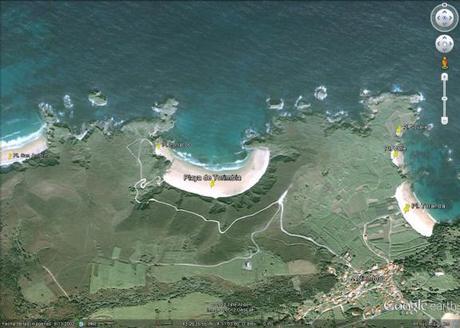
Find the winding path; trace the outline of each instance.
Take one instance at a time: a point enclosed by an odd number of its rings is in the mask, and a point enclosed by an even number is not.
[[[56,284],[58,287],[66,297],[69,301],[70,299],[70,298],[66,291],[64,289],[57,280],[53,274],[47,267],[42,265],[42,268],[47,271],[47,272],[52,279]]]
[[[152,201],[172,208],[176,211],[190,214],[199,218],[206,222],[216,223],[219,234],[224,234],[236,223],[244,219],[247,219],[256,215],[276,205],[279,206],[277,210],[263,228],[252,232],[250,238],[256,248],[256,252],[251,252],[245,256],[236,256],[228,260],[217,263],[218,264],[207,265],[192,263],[155,263],[155,265],[184,266],[189,266],[209,268],[216,267],[238,260],[249,260],[261,251],[259,246],[255,240],[254,237],[268,228],[278,213],[280,214],[280,230],[286,235],[303,239],[313,243],[317,246],[325,249],[335,256],[340,259],[350,268],[356,271],[348,260],[340,256],[328,246],[319,243],[312,238],[304,235],[291,233],[292,232],[287,231],[283,224],[284,206],[284,201],[288,193],[290,187],[288,187],[278,199],[261,209],[251,214],[239,217],[232,221],[230,225],[222,230],[221,223],[217,220],[208,219],[199,213],[179,208],[172,204],[153,198],[148,199],[148,202]],[[139,166],[140,172],[140,178],[134,185],[136,192],[134,200],[139,204],[143,203],[139,199],[139,188],[144,189],[151,184],[157,179],[161,183],[161,177],[156,177],[149,181],[143,177],[143,165],[140,159],[141,147],[144,142],[148,142],[152,148],[152,152],[154,153],[154,144],[148,139],[143,138],[141,139],[137,139],[126,146],[127,149],[136,160]],[[138,142],[137,156],[129,147]]]

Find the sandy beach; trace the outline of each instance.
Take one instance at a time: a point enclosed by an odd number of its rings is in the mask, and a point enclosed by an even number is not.
[[[422,235],[428,237],[432,235],[433,230],[436,220],[430,215],[426,209],[418,208],[412,208],[412,203],[419,203],[419,202],[415,194],[412,192],[411,187],[409,182],[405,181],[396,189],[395,197],[397,200],[400,209],[406,221],[410,224],[413,229]]]
[[[215,171],[189,163],[179,158],[170,148],[163,146],[156,146],[155,153],[168,159],[171,163],[170,167],[163,177],[164,181],[174,187],[192,193],[214,198],[229,197],[240,194],[248,190],[256,184],[261,178],[265,172],[268,166],[270,158],[270,152],[268,148],[263,147],[251,149],[249,155],[244,164],[241,168],[234,170],[227,170]]]
[[[394,150],[395,151],[391,151],[390,155],[391,157],[392,163],[399,168],[402,168],[404,165],[404,153],[400,151]]]
[[[5,146],[1,147],[0,151],[1,157],[0,166],[7,166],[12,164],[16,162],[22,162],[33,156],[41,153],[47,149],[47,144],[46,139],[44,135],[39,135],[38,137],[24,144],[17,146]]]
[[[442,316],[441,321],[442,327],[456,328],[460,328],[460,316],[459,314],[451,313],[446,313]]]

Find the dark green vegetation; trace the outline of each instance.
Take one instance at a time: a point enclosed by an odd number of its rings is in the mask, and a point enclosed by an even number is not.
[[[291,318],[300,304],[332,289],[338,278],[330,272],[344,273],[347,260],[360,270],[384,263],[384,259],[406,259],[409,272],[419,259],[407,257],[421,249],[428,251],[427,242],[405,225],[392,198],[395,189],[402,181],[400,173],[391,163],[389,153],[384,151],[386,145],[401,142],[394,135],[395,126],[415,120],[409,98],[385,95],[371,102],[361,125],[348,122],[329,124],[320,115],[304,114],[294,119],[276,119],[275,134],[253,140],[252,144],[262,143],[269,146],[272,156],[268,170],[256,186],[238,196],[217,200],[186,193],[168,186],[155,184],[169,163],[153,155],[151,146],[139,138],[149,138],[151,131],[164,131],[175,124],[169,116],[161,122],[137,120],[126,125],[119,131],[107,131],[105,125],[94,125],[92,132],[81,141],[72,137],[66,127],[50,123],[49,140],[50,146],[44,158],[13,167],[1,175],[1,237],[0,314],[8,318],[76,318],[96,315],[121,316],[142,313],[148,316],[155,308],[159,317],[188,315],[181,309],[172,310],[194,300],[199,304],[218,300],[222,305],[240,303],[252,311],[231,308],[211,314],[197,308],[200,315],[221,318],[252,318],[256,317]],[[225,233],[219,233],[216,222],[205,222],[201,216],[220,222],[223,231],[239,217],[250,216],[232,225]],[[276,202],[287,189],[283,219]],[[150,182],[145,189],[139,188],[141,176]],[[446,259],[459,255],[457,247]],[[363,235],[366,226],[369,237],[366,244]],[[328,247],[319,247],[306,237]],[[134,155],[143,162],[142,171]],[[442,293],[456,293],[451,288]]]
[[[274,277],[269,279],[267,283],[255,285],[253,289],[245,289],[237,290],[233,293],[223,298],[224,303],[235,303],[242,302],[251,307],[250,313],[257,315],[273,312],[273,310],[282,307],[292,315],[295,314],[296,308],[288,305],[302,303],[304,299],[309,299],[319,292],[327,293],[334,285],[336,282],[335,276],[323,274],[325,275],[311,275],[302,279],[299,290],[294,290],[292,279],[288,277]],[[229,311],[233,316],[244,317],[246,311],[242,311],[238,308]],[[276,290],[273,286],[277,286]]]
[[[347,121],[336,124],[328,124],[322,117],[315,115],[306,115],[296,120],[279,122],[278,127],[281,131],[274,136],[258,142],[268,144],[272,151],[294,161],[297,168],[291,182],[285,205],[286,209],[284,224],[288,231],[312,237],[316,241],[329,247],[337,254],[349,258],[354,265],[364,269],[385,261],[375,253],[394,259],[404,256],[408,246],[415,248],[424,243],[422,238],[405,225],[393,196],[396,188],[402,181],[401,176],[402,172],[392,164],[389,153],[384,148],[402,142],[395,134],[396,127],[416,121],[413,105],[410,97],[385,94],[367,101],[367,109],[363,114],[361,124]],[[363,239],[364,225],[380,218],[384,218],[380,227],[376,226],[367,246]],[[388,242],[388,232],[385,226],[390,219],[392,223],[391,237],[392,243]]]
[[[460,221],[454,224],[442,224],[436,225],[432,235],[428,240],[428,245],[398,262],[404,266],[406,282],[403,291],[412,299],[434,299],[440,301],[453,302],[460,305]],[[419,283],[422,277],[425,282],[423,285]],[[434,273],[443,273],[439,277]]]
[[[260,288],[268,291],[281,302],[288,290],[297,293],[291,281],[288,289],[278,290],[277,279],[288,281],[293,277],[319,276],[323,261],[333,261],[331,256],[306,241],[294,240],[280,233],[278,226],[278,205],[266,206],[278,199],[287,187],[297,166],[294,160],[282,156],[274,158],[267,173],[257,186],[245,193],[231,199],[217,200],[191,195],[167,186],[157,186],[153,183],[139,193],[140,204],[135,201],[136,190],[134,186],[140,178],[139,165],[126,146],[135,154],[140,154],[143,165],[142,175],[150,180],[161,174],[166,164],[163,160],[152,155],[152,150],[148,143],[133,142],[141,136],[147,137],[155,123],[136,121],[125,126],[122,131],[107,133],[103,127],[97,127],[82,141],[75,139],[65,126],[51,125],[48,136],[50,145],[45,157],[8,170],[1,175],[2,229],[1,233],[2,271],[0,276],[1,314],[9,318],[70,318],[88,316],[102,308],[115,306],[139,305],[147,302],[181,297],[194,292],[200,292],[221,299],[255,293]],[[224,230],[238,217],[250,214],[267,207],[264,211],[234,225],[224,234],[218,234],[216,223],[204,221],[198,217],[149,200],[153,197],[160,201],[201,214],[210,220],[219,220]],[[261,250],[251,261],[252,270],[243,269],[245,260],[232,258],[256,252],[256,245],[250,240],[251,233],[264,228],[272,217],[272,224],[253,237],[262,244]],[[225,261],[229,263],[211,267],[172,266],[178,262],[196,264],[215,265]],[[270,238],[297,244],[288,252],[289,245],[269,242]],[[288,262],[302,260],[293,271]],[[277,304],[270,312],[279,311]],[[268,310],[265,305],[258,313]],[[293,306],[286,301],[285,306]]]

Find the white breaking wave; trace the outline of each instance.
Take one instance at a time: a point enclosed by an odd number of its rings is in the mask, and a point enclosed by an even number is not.
[[[53,107],[53,106],[47,103],[43,102],[40,102],[38,106],[40,110],[54,114],[55,114]]]
[[[392,87],[391,92],[394,93],[401,93],[402,91],[402,89],[400,85],[398,84],[393,84]]]
[[[16,124],[23,121],[27,121],[26,119],[22,118],[13,118],[15,119],[8,120],[3,124],[7,125],[11,125]]]
[[[18,138],[7,141],[1,140],[0,142],[0,146],[3,150],[8,149],[12,149],[21,147],[37,139],[42,135],[46,125],[42,125],[39,130],[25,136],[18,137]]]
[[[310,103],[306,103],[303,99],[304,98],[300,95],[297,99],[294,105],[295,108],[299,110],[301,110],[309,108],[311,105]]]
[[[447,153],[448,155],[447,160],[448,162],[452,162],[453,160],[452,153],[453,155],[453,150],[449,147],[446,145],[443,146],[447,149]]]
[[[125,120],[121,119],[120,121],[116,121],[114,124],[115,128],[116,127],[122,126],[125,122]]]
[[[362,89],[360,92],[360,96],[363,97],[369,97],[371,92],[370,91],[369,89]]]
[[[271,132],[271,127],[270,123],[266,122],[268,123],[265,123],[265,129],[266,127],[265,132],[268,134],[272,133]]]
[[[246,158],[230,163],[219,164],[213,165],[203,163],[194,158],[190,153],[177,151],[178,150],[173,150],[174,153],[183,160],[187,162],[196,166],[202,167],[209,170],[216,171],[216,172],[221,171],[236,170],[241,168],[247,160],[248,156],[246,156]]]
[[[348,117],[348,112],[344,111],[345,110],[341,110],[335,113],[331,113],[330,111],[326,111],[326,118],[329,123],[335,123],[339,122],[343,119],[347,117]]]
[[[292,117],[292,114],[288,112],[284,112],[280,114],[280,117]]]
[[[73,108],[74,105],[69,95],[66,94],[63,98],[64,107],[67,109],[69,109]]]
[[[410,101],[412,104],[416,104],[421,102],[425,100],[425,99],[424,95],[420,92],[419,93],[410,97]]]
[[[299,103],[299,102],[304,98],[300,95],[297,99],[294,105],[294,107],[296,107],[297,109],[297,107]]]
[[[163,113],[171,115],[175,113],[177,111],[179,103],[175,98],[169,98],[163,103],[155,102],[153,106],[152,105],[152,110],[157,113]]]
[[[8,134],[2,137],[2,139],[7,139],[16,135],[20,134],[20,131],[15,131],[15,132]]]
[[[320,85],[315,89],[314,94],[315,98],[321,101],[327,98],[328,94],[327,95],[327,90],[326,86],[322,85]]]
[[[244,133],[245,135],[245,139],[248,140],[249,140],[258,136],[259,136],[259,134],[255,129],[251,128],[247,128]]]
[[[269,109],[280,110],[282,110],[284,107],[284,100],[285,99],[281,98],[279,103],[275,104],[272,104],[271,101],[272,101],[271,98],[267,98],[266,101],[267,104]]]

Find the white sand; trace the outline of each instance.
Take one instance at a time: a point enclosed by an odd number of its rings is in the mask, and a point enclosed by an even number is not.
[[[394,165],[400,168],[402,168],[404,165],[404,153],[401,151],[391,151],[390,155],[391,157],[391,159]]]
[[[261,178],[265,172],[268,166],[270,158],[270,152],[268,148],[256,148],[250,150],[249,156],[242,167],[238,169],[232,170],[215,171],[189,163],[177,157],[170,148],[162,146],[159,148],[155,147],[155,154],[166,157],[172,164],[163,177],[164,181],[174,187],[192,193],[214,198],[229,197],[240,194],[248,190],[256,184]],[[209,175],[211,176],[215,174],[222,175],[230,175],[235,174],[241,176],[241,181],[214,181],[214,187],[210,181],[192,181],[184,179],[184,175],[200,176]]]
[[[460,328],[460,316],[459,314],[451,313],[445,313],[441,319],[441,324],[442,327],[455,328]]]
[[[43,135],[39,135],[36,139],[30,141],[25,144],[19,146],[5,147],[1,147],[0,152],[1,157],[0,166],[7,166],[12,164],[16,162],[23,162],[29,158],[24,155],[28,155],[30,159],[30,157],[41,153],[47,149],[47,144],[46,139]],[[18,154],[19,158],[15,157],[14,154]]]
[[[418,208],[409,208],[405,214],[404,209],[407,204],[420,203],[411,189],[410,183],[406,181],[401,184],[396,190],[395,196],[397,200],[400,209],[406,221],[410,224],[413,229],[422,235],[428,237],[432,235],[433,230],[436,220],[430,215],[426,209]]]

